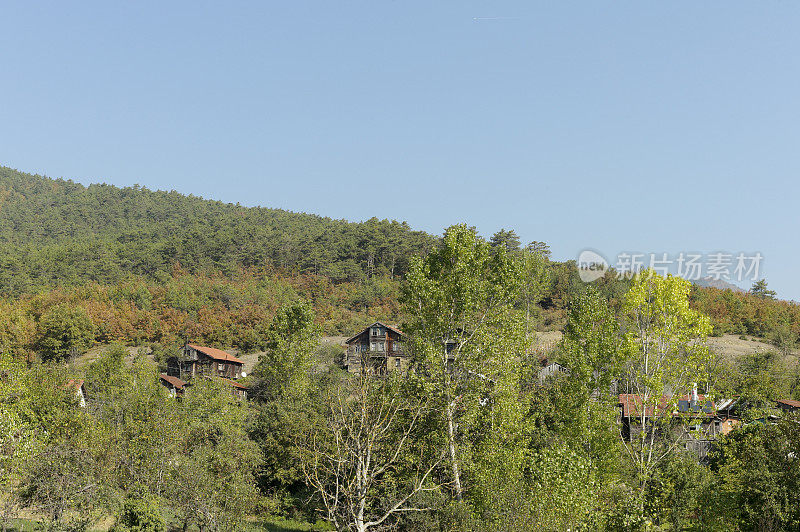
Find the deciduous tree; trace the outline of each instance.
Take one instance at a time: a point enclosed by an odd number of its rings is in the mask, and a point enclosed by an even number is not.
[[[324,424],[314,429],[309,440],[299,443],[304,449],[303,469],[307,483],[316,491],[324,508],[324,516],[338,530],[354,530],[359,532],[392,526],[401,515],[411,512],[422,512],[432,509],[418,503],[417,495],[441,489],[434,473],[445,453],[426,449],[423,423],[429,412],[430,404],[398,389],[399,384],[389,379],[375,379],[363,373],[344,382],[333,391]]]
[[[601,473],[601,480],[615,470],[620,450],[616,418],[617,410],[616,384],[622,370],[623,354],[621,347],[622,339],[619,323],[606,302],[591,286],[586,293],[575,298],[570,305],[567,323],[564,330],[563,348],[558,359],[568,370],[569,374],[564,379],[564,385],[572,404],[570,415],[571,430],[569,436],[572,442],[578,443],[584,454]]]
[[[35,347],[43,360],[61,360],[75,355],[80,351],[89,347],[94,339],[94,327],[86,311],[80,307],[72,307],[64,304],[60,304],[52,307],[42,315],[38,327],[38,332]]]
[[[670,275],[663,277],[649,269],[636,276],[625,298],[623,308],[628,318],[624,347],[628,361],[626,384],[628,392],[632,394],[629,411],[629,422],[638,425],[638,430],[625,445],[637,473],[642,504],[647,485],[657,463],[673,449],[675,444],[666,436],[671,424],[676,421],[673,417],[680,395],[691,393],[694,385],[708,381],[708,368],[711,358],[705,340],[711,331],[710,318],[690,308],[688,298],[690,287],[689,281]]]
[[[519,422],[521,417],[518,401],[519,356],[525,349],[522,323],[513,306],[518,300],[521,277],[519,265],[501,247],[494,250],[467,225],[457,225],[447,229],[440,247],[425,258],[413,260],[402,290],[402,301],[409,320],[404,326],[413,354],[416,375],[423,380],[440,413],[441,427],[447,447],[455,496],[460,499],[465,489],[462,480],[463,460],[470,450],[463,437],[470,432],[470,424],[489,423],[485,430],[494,430],[493,434],[512,440],[519,434],[510,426]],[[511,471],[519,456],[510,461],[506,455],[504,465]],[[478,417],[482,408],[485,416],[482,421]],[[500,446],[505,450],[512,450],[513,446]]]

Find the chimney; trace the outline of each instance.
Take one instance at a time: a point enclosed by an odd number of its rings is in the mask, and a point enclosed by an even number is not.
[[[690,400],[690,410],[693,411],[697,410],[698,398],[697,390],[697,386],[696,383],[693,383],[693,387]]]

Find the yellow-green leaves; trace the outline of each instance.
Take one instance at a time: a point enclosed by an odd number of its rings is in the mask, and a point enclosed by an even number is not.
[[[631,440],[627,446],[639,477],[642,497],[656,465],[664,457],[679,443],[670,436],[670,429],[688,420],[674,414],[679,397],[691,394],[695,385],[707,383],[710,353],[704,342],[711,331],[710,319],[689,307],[689,281],[673,276],[661,277],[650,269],[635,277],[623,303],[623,309],[627,319],[623,348],[628,359],[628,373],[621,391],[631,394],[628,423],[632,428]]]

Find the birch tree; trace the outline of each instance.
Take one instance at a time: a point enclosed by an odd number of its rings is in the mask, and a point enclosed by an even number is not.
[[[502,246],[493,249],[470,228],[465,225],[456,225],[447,229],[440,247],[423,259],[415,259],[411,264],[402,292],[401,300],[409,320],[404,326],[413,355],[416,375],[424,381],[427,392],[438,407],[440,423],[446,444],[454,494],[459,501],[463,496],[462,465],[467,450],[462,442],[470,423],[475,421],[481,405],[494,412],[504,411],[504,422],[518,420],[522,412],[500,408],[504,400],[513,400],[519,376],[518,356],[524,349],[521,321],[513,306],[518,301],[520,284],[520,268]],[[490,415],[489,424],[498,421]]]
[[[306,482],[319,495],[325,518],[338,530],[352,530],[360,532],[393,524],[403,513],[422,512],[432,509],[420,503],[417,496],[425,492],[440,490],[441,484],[436,481],[435,472],[444,457],[443,453],[430,451],[424,443],[426,437],[422,429],[430,408],[427,401],[417,401],[407,394],[399,392],[390,380],[372,378],[363,374],[337,386],[329,402],[330,408],[324,424],[311,432],[310,440],[299,442],[306,456],[303,465]]]
[[[537,250],[532,242],[521,252],[522,280],[520,294],[521,300],[525,310],[525,329],[526,341],[530,344],[532,337],[532,333],[530,325],[531,312],[542,298],[543,293],[551,286],[551,280],[546,265],[548,260],[545,254],[541,250]]]
[[[27,418],[22,398],[27,394],[24,364],[15,360],[6,352],[0,350],[0,527],[4,532],[10,524],[10,519],[18,508],[18,499],[21,477],[24,472],[24,467],[36,453],[39,439],[34,426]]]
[[[675,448],[676,443],[667,437],[672,423],[680,422],[680,418],[673,417],[680,394],[689,394],[694,384],[707,381],[711,356],[705,342],[712,329],[709,318],[689,307],[690,282],[671,275],[663,278],[651,270],[646,270],[635,277],[623,303],[623,308],[628,318],[628,329],[624,338],[624,346],[628,359],[627,383],[628,393],[628,420],[631,426],[637,425],[638,433],[632,434],[625,447],[635,467],[639,481],[641,506],[649,482],[658,463]]]

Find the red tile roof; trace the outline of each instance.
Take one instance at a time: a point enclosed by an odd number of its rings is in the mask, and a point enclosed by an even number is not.
[[[778,402],[778,403],[795,408],[800,408],[800,401],[788,399],[781,399],[776,401]]]
[[[183,390],[187,383],[184,381],[176,377],[167,375],[162,373],[160,376],[161,380],[162,380],[168,383],[178,390]]]
[[[387,325],[385,325],[385,327],[402,336],[403,334],[403,333],[400,329],[395,326]]]
[[[244,364],[244,361],[224,351],[219,349],[191,344],[186,344],[190,347],[198,351],[203,353],[213,359],[238,364]]]

